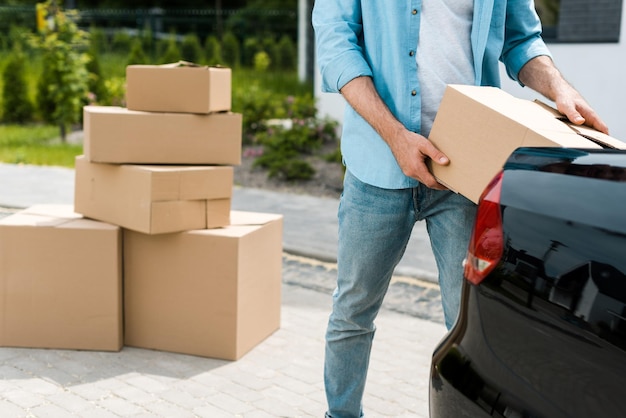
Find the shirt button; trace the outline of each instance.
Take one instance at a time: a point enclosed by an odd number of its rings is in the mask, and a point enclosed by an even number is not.
[[[411,50],[409,53],[409,54],[412,58],[415,54],[415,51]]]
[[[417,91],[416,90],[412,90],[411,93],[412,96],[416,96],[417,95]]]
[[[416,15],[418,13],[417,9],[413,9],[412,12],[413,15]]]

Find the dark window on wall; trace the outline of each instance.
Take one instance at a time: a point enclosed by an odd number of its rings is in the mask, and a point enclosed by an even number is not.
[[[541,19],[544,31],[543,35],[546,42],[575,43],[606,43],[619,42],[622,13],[622,0],[535,0],[536,9]]]

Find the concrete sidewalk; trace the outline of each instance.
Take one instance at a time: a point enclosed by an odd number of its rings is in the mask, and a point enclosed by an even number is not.
[[[63,417],[146,417],[180,418],[187,417],[232,418],[323,417],[325,405],[322,379],[324,332],[329,306],[329,295],[292,285],[283,287],[282,327],[240,360],[232,362],[126,347],[118,353],[59,350],[0,348],[0,416],[13,418],[24,417],[56,418]],[[444,332],[444,325],[383,309],[377,322],[378,330],[372,356],[364,404],[368,418],[383,417],[428,417],[428,374],[432,349]]]
[[[330,306],[335,274],[333,261],[336,248],[336,216],[338,201],[251,189],[235,188],[233,209],[278,213],[284,214],[283,296],[281,328],[238,361],[233,362],[127,347],[117,353],[9,348],[0,348],[0,417],[212,417],[322,417],[326,408],[322,380],[324,333]],[[364,404],[368,418],[389,417],[428,417],[428,375],[432,350],[445,333],[438,289],[428,280],[434,277],[434,266],[419,230],[410,247],[422,253],[423,263],[418,256],[406,257],[393,282],[377,322],[378,329],[373,351]],[[40,203],[73,204],[73,170],[57,168],[0,164],[0,207],[20,208]]]

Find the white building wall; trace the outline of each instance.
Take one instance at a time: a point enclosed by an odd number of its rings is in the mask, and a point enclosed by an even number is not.
[[[316,67],[314,82],[315,95],[317,100],[318,112],[318,116],[322,118],[328,117],[341,122],[343,119],[345,101],[341,95],[336,93],[325,93],[321,92],[321,76],[319,70],[316,64],[315,69]]]
[[[623,103],[626,97],[626,7],[623,7],[622,13],[620,42],[607,44],[598,43],[584,44],[548,44],[558,66],[567,80],[575,86],[606,122],[609,126],[611,135],[626,142],[626,107]],[[316,72],[315,83],[315,88],[320,117],[327,116],[342,121],[345,102],[339,94],[333,94],[321,93],[319,72]],[[539,97],[536,93],[528,88],[523,88],[516,83],[510,80],[502,67],[502,88],[517,97],[532,99]]]

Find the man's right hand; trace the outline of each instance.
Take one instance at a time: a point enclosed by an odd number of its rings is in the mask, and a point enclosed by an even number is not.
[[[386,139],[391,148],[392,152],[404,174],[419,181],[427,187],[443,191],[446,187],[439,183],[430,171],[427,164],[428,160],[440,165],[449,165],[449,160],[444,153],[437,149],[433,143],[423,136],[407,130],[403,128],[401,132],[399,132],[392,138]]]
[[[429,159],[434,163],[442,165],[450,164],[448,158],[440,151],[425,137],[406,129],[391,112],[379,96],[370,77],[360,77],[352,80],[341,89],[341,93],[348,102],[380,135],[390,148],[404,174],[419,181],[428,187],[435,189],[442,190],[447,188],[438,182],[429,170],[427,163]]]

